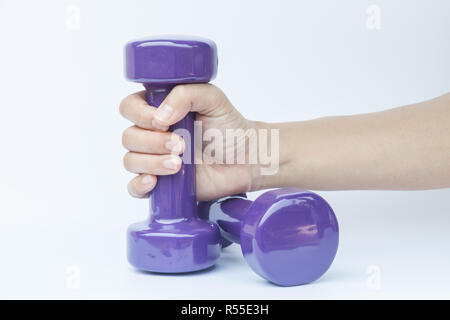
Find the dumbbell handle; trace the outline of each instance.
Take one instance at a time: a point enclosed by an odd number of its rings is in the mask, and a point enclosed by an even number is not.
[[[219,227],[223,238],[229,241],[240,244],[240,238],[242,222],[253,201],[249,200],[243,194],[241,198],[239,195],[220,200],[212,205],[217,206],[214,210],[203,210],[203,203],[199,203],[199,210],[202,215],[207,214],[207,212],[211,212],[210,217],[202,217],[216,223]]]
[[[180,129],[181,134],[185,133],[189,136],[184,136],[186,146],[183,163],[179,172],[172,175],[158,176],[157,184],[150,194],[149,198],[150,206],[151,220],[178,219],[196,217],[196,177],[194,159],[194,146],[193,142],[195,113],[190,112],[186,117],[174,125],[170,126],[169,131],[173,131]],[[159,107],[160,105],[170,92],[174,85],[166,84],[145,84],[147,101],[151,106]]]

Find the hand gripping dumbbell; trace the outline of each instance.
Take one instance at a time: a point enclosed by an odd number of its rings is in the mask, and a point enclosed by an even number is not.
[[[189,113],[184,119],[169,128],[169,131],[179,130],[185,139],[186,143],[185,157],[180,171],[173,175],[159,176],[157,185],[149,196],[150,206],[150,216],[146,221],[130,225],[127,232],[128,248],[128,259],[131,265],[142,270],[165,273],[177,273],[201,270],[213,266],[220,254],[221,242],[219,228],[213,223],[199,219],[197,213],[196,190],[194,155],[194,113]],[[180,36],[162,36],[127,43],[125,49],[125,75],[129,80],[143,84],[146,90],[148,104],[158,107],[176,84],[207,82],[215,78],[218,62],[216,44],[208,39],[196,38],[187,38]]]
[[[255,272],[264,278],[276,284],[283,286],[291,286],[305,284],[316,280],[328,270],[337,252],[339,235],[337,219],[332,209],[326,201],[315,193],[294,188],[286,188],[266,192],[253,201],[248,200],[244,194],[228,197],[215,201],[199,202],[199,214],[201,218],[215,222],[219,226],[223,239],[240,244],[242,252],[246,261]]]

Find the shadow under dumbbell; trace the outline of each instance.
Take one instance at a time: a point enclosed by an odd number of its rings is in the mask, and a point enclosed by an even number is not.
[[[294,288],[303,287],[307,288],[311,286],[320,285],[328,285],[332,283],[344,283],[347,281],[357,278],[358,274],[353,272],[337,271],[327,273],[318,279],[311,282],[299,285],[287,286],[281,286],[274,283],[268,280],[259,278],[255,278],[251,280],[253,284],[265,287],[280,288]]]
[[[223,267],[229,269],[235,269],[246,268],[248,267],[241,255],[240,250],[241,249],[236,246],[235,247],[227,248],[223,250],[222,249],[221,257],[216,266]]]
[[[349,281],[360,278],[360,273],[358,272],[354,272],[342,270],[337,270],[335,271],[329,272],[317,280],[312,283],[333,283],[338,282],[345,283],[345,281]]]
[[[181,276],[192,276],[199,275],[211,272],[213,270],[219,268],[215,265],[205,269],[196,271],[181,273],[165,273],[148,271],[135,269],[134,268],[130,269],[135,273],[148,275],[161,276],[176,276],[174,277]]]

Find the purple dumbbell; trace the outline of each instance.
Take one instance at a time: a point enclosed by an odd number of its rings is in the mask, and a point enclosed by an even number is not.
[[[185,138],[186,146],[182,167],[177,174],[166,176],[159,176],[157,185],[150,195],[150,216],[146,221],[130,225],[128,229],[128,260],[135,267],[142,270],[166,273],[190,272],[204,269],[214,265],[220,254],[221,242],[219,229],[215,224],[199,219],[197,213],[194,153],[194,113],[189,113],[184,119],[169,128],[170,131],[176,131]],[[174,36],[161,36],[130,42],[125,46],[125,72],[127,79],[144,84],[147,94],[147,100],[150,105],[158,107],[176,84],[207,82],[215,78],[218,62],[216,44],[208,39]]]
[[[223,239],[241,244],[241,249],[246,261],[255,272],[264,278],[278,285],[285,286],[291,286],[305,284],[316,280],[326,272],[332,263],[337,251],[339,239],[338,222],[332,209],[324,199],[315,193],[294,188],[286,188],[266,192],[253,201],[248,200],[244,194],[228,197],[215,201],[199,202],[199,217],[216,222],[221,230]]]

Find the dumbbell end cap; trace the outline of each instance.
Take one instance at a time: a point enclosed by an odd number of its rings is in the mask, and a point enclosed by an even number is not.
[[[218,61],[216,44],[211,40],[204,38],[191,36],[169,35],[156,36],[129,42],[125,45],[125,75],[128,80],[141,83],[167,84],[194,83],[208,82],[214,79],[217,73]]]
[[[332,263],[337,251],[339,234],[337,220],[332,209],[325,200],[315,193],[294,188],[285,188],[266,192],[254,201],[249,209],[243,222],[240,236],[242,252],[247,262],[254,271],[264,278],[280,286],[291,286],[305,284],[316,280],[326,272]]]

